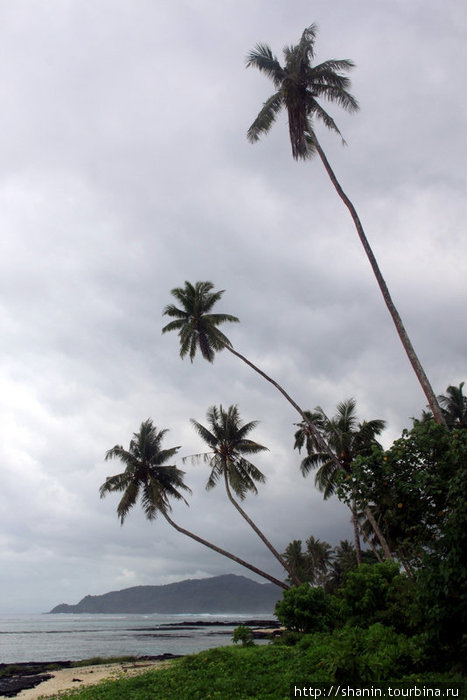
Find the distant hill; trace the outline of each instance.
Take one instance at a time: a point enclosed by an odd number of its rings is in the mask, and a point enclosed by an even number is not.
[[[274,613],[275,603],[282,598],[282,590],[272,583],[261,584],[242,576],[228,574],[204,579],[191,579],[165,585],[143,586],[132,587],[95,596],[86,595],[77,605],[60,604],[53,608],[49,613],[94,613],[98,614],[111,613],[146,614],[155,613],[175,614],[184,613],[238,614],[245,613]]]

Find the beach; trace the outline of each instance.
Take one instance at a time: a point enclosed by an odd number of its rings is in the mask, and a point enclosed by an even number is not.
[[[173,660],[139,660],[133,661],[67,668],[47,673],[51,677],[32,688],[23,690],[14,696],[19,700],[36,700],[40,697],[49,697],[63,691],[96,684],[104,680],[133,676],[150,670],[166,668]]]

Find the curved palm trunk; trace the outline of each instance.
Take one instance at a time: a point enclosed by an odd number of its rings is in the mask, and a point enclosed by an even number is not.
[[[367,505],[364,510],[364,512],[372,527],[382,547],[385,559],[389,560],[393,560],[392,555],[386,540],[382,534],[380,529],[377,523],[369,506]]]
[[[362,555],[360,541],[359,525],[358,520],[357,511],[355,501],[352,501],[352,505],[349,506],[352,514],[352,520],[354,532],[354,537],[356,553],[357,564],[358,566],[362,564]]]
[[[230,488],[226,471],[224,469],[224,476],[226,491],[229,499],[232,504],[249,525],[253,529],[273,555],[287,572],[295,585],[300,586],[302,582],[297,577],[292,567],[288,565],[266,537],[241,507],[233,497]]]
[[[295,409],[309,427],[319,447],[329,456],[339,469],[342,465],[313,423],[299,406],[281,386],[264,372],[231,346],[225,344],[224,346],[227,350],[240,359],[275,387]],[[367,505],[365,512],[381,545],[386,558],[393,559],[387,543],[368,506]]]
[[[254,370],[275,387],[295,409],[306,423],[309,427],[312,434],[320,448],[329,455],[331,459],[337,463],[340,469],[341,465],[313,423],[299,406],[281,386],[264,372],[231,346],[225,345],[224,347]]]
[[[226,557],[266,579],[285,590],[291,588],[285,583],[280,581],[274,577],[261,570],[238,557],[221,548],[220,548],[195,534],[183,528],[173,521],[165,511],[161,512],[169,524],[179,532],[187,536],[201,544]]]
[[[310,134],[314,145],[329,176],[339,196],[351,214],[359,237],[368,258],[387,307],[392,318],[401,341],[419,382],[424,392],[433,415],[437,423],[442,424],[446,423],[442,412],[433,390],[406,331],[401,318],[393,302],[385,281],[382,275],[375,257],[367,239],[355,208],[341,187],[315,135]]]

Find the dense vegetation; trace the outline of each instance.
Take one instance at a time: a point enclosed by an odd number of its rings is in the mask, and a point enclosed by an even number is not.
[[[348,629],[337,634],[306,635],[295,645],[276,644],[260,647],[225,647],[214,649],[173,662],[170,668],[153,671],[131,678],[112,681],[69,693],[72,697],[82,700],[120,700],[128,698],[135,700],[179,700],[183,698],[198,700],[209,698],[220,700],[289,700],[291,684],[300,686],[310,683],[344,681],[350,684],[392,679],[422,682],[462,682],[462,675],[449,673],[413,672],[413,668],[418,665],[418,653],[415,645],[381,625],[375,625],[368,630]]]

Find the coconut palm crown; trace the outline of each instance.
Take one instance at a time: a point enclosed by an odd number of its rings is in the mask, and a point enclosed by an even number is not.
[[[255,482],[264,483],[266,479],[262,472],[244,456],[269,450],[268,448],[248,438],[249,433],[256,428],[258,421],[251,421],[242,425],[239,411],[237,405],[232,405],[226,410],[221,407],[211,406],[207,412],[207,418],[210,430],[195,420],[191,419],[194,428],[207,445],[211,448],[212,452],[206,453],[205,457],[212,469],[206,486],[208,490],[213,488],[218,482],[221,477],[225,477],[236,495],[243,500],[248,492],[258,493]]]
[[[467,398],[463,393],[463,389],[465,382],[461,382],[458,387],[451,385],[447,387],[446,394],[438,397],[438,400],[442,408],[448,427],[451,428],[462,427],[467,428]]]
[[[323,122],[327,128],[341,135],[335,122],[318,101],[319,98],[336,103],[350,113],[358,110],[358,102],[348,91],[350,79],[343,74],[354,68],[354,63],[348,59],[340,60],[331,59],[313,66],[314,46],[317,30],[316,24],[312,25],[305,29],[298,44],[294,46],[285,47],[283,51],[285,62],[283,67],[267,45],[259,44],[247,55],[246,67],[256,67],[270,78],[277,90],[265,103],[247,133],[248,140],[253,143],[259,140],[260,136],[268,133],[283,107],[287,112],[292,155],[296,159],[305,159],[312,156],[316,150],[312,119],[316,118]]]
[[[162,328],[162,333],[177,330],[180,340],[180,357],[183,358],[188,355],[192,363],[198,349],[204,358],[212,363],[215,356],[215,352],[231,346],[229,339],[219,330],[218,326],[227,322],[239,322],[238,318],[230,314],[210,313],[213,307],[222,296],[225,290],[213,291],[214,285],[207,281],[200,281],[193,284],[185,280],[185,286],[172,289],[171,294],[181,303],[181,309],[171,303],[165,307],[163,314],[175,319]]]
[[[375,419],[359,423],[356,414],[356,400],[352,398],[338,404],[336,416],[328,418],[320,406],[311,414],[314,418],[314,424],[319,426],[329,444],[337,456],[341,469],[348,473],[351,469],[351,465],[356,456],[369,454],[374,446],[381,447],[376,438],[383,430],[385,426],[385,420]],[[328,455],[321,452],[309,433],[307,424],[300,423],[295,434],[295,442],[294,447],[300,451],[302,447],[306,445],[307,455],[302,461],[300,467],[304,477],[314,468],[319,467],[315,479],[316,486],[323,492],[325,500],[335,492],[339,469],[334,461],[330,460]]]
[[[126,466],[124,472],[108,477],[100,489],[101,498],[112,492],[124,492],[117,508],[117,513],[122,524],[131,509],[140,498],[143,511],[149,520],[155,519],[158,513],[165,514],[171,510],[170,498],[187,502],[181,491],[192,492],[183,480],[185,472],[172,465],[164,464],[178,452],[180,446],[163,450],[161,442],[168,430],[158,430],[150,418],[142,423],[138,432],[134,433],[127,450],[120,445],[116,445],[106,453],[105,460],[118,459]]]

